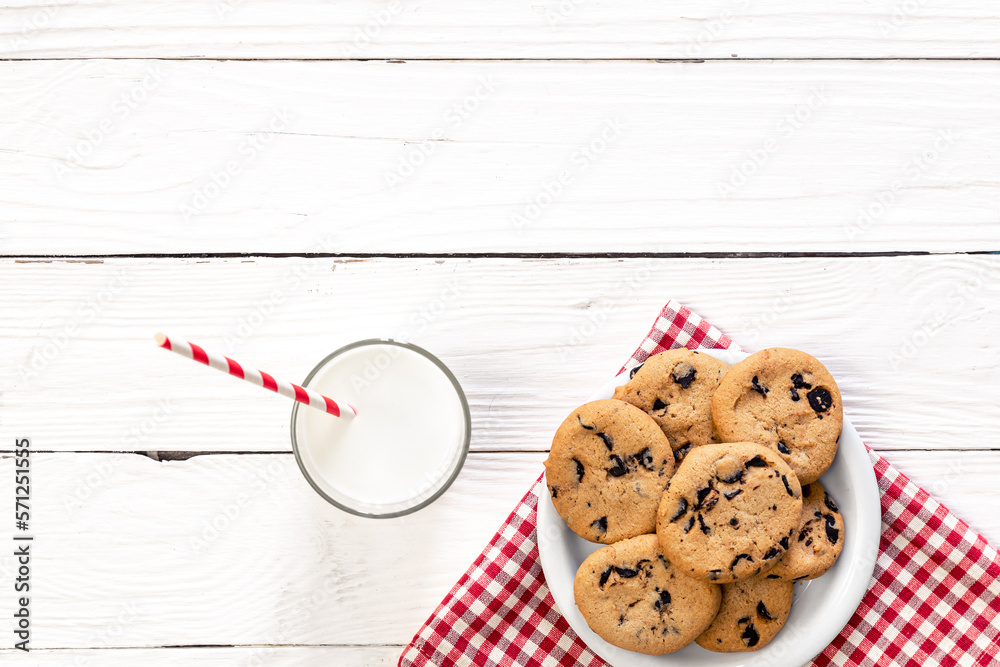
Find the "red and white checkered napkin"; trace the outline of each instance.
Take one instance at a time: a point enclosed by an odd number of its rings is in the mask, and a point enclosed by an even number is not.
[[[1000,558],[996,549],[879,455],[870,451],[881,493],[882,529],[879,554],[868,592],[847,626],[811,665],[924,667],[933,665],[971,667],[1000,667]],[[555,665],[583,665],[601,667],[607,664],[588,649],[557,609],[539,565],[536,535],[536,509],[542,484],[536,484],[520,502],[485,549],[425,623],[400,658],[399,667],[423,666],[536,667]],[[683,306],[673,301],[667,303],[649,334],[624,368],[632,368],[656,352],[677,347],[736,348],[728,337]]]

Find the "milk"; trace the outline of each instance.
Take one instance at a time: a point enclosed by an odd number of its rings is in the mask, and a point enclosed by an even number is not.
[[[461,390],[444,369],[417,347],[382,341],[368,341],[341,351],[320,365],[305,385],[337,401],[357,408],[357,417],[351,420],[340,419],[321,411],[297,406],[293,414],[293,441],[300,466],[317,491],[345,509],[368,515],[400,514],[432,499],[449,484],[464,460],[469,434],[468,409]]]

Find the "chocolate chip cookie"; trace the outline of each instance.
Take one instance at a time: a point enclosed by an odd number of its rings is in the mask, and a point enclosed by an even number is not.
[[[708,628],[719,609],[721,597],[720,587],[685,576],[667,561],[660,551],[655,535],[642,535],[604,547],[590,555],[578,569],[573,585],[576,603],[591,629],[611,644],[626,649],[654,655],[667,654],[683,648]]]
[[[753,354],[730,368],[713,397],[712,416],[719,437],[726,442],[756,442],[766,445],[778,452],[795,472],[802,484],[808,484],[818,479],[833,462],[841,434],[843,414],[841,395],[832,375],[817,359],[801,351],[784,348],[770,348]]]
[[[546,480],[555,508],[571,530],[584,539],[607,544],[654,531],[657,509],[662,492],[674,470],[674,458],[667,438],[650,416],[638,408],[622,401],[608,399],[590,402],[573,411],[561,424],[554,437],[550,454],[545,462]]]
[[[691,450],[680,465],[664,492],[657,514],[657,533],[664,555],[683,573],[712,583],[724,583],[749,578],[774,566],[789,547],[789,541],[798,525],[802,505],[800,485],[793,472],[776,452],[756,443],[707,444]]]
[[[767,573],[768,577],[796,581],[814,579],[826,573],[834,564],[842,551],[845,533],[843,520],[836,503],[818,481],[802,487],[803,505],[799,526],[788,550],[775,567]]]
[[[718,614],[708,628],[696,640],[697,644],[706,649],[717,652],[730,652],[753,651],[763,648],[775,637],[787,620],[792,606],[793,596],[793,583],[786,581],[769,579],[758,576],[750,579],[722,586],[722,603]]]
[[[728,365],[706,354],[680,348],[650,356],[633,374],[626,384],[615,389],[614,398],[625,401],[643,410],[653,418],[667,437],[678,464],[691,448],[719,441],[714,434],[711,413],[712,398],[722,378],[728,369]]]

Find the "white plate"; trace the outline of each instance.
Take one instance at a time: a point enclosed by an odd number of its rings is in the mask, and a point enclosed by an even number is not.
[[[772,667],[797,666],[810,661],[830,643],[847,623],[865,595],[877,558],[881,521],[880,498],[871,461],[857,432],[845,416],[840,445],[834,463],[820,480],[838,504],[845,523],[845,544],[839,560],[830,571],[817,580],[796,583],[796,599],[785,627],[769,645],[756,652],[727,654],[707,651],[693,643],[681,651],[662,656],[651,656],[618,648],[603,640],[590,629],[575,603],[573,585],[576,570],[588,555],[602,546],[582,539],[569,530],[556,511],[545,484],[538,506],[538,537],[540,562],[553,597],[569,624],[593,652],[615,667]],[[699,350],[732,365],[746,357],[746,353],[724,350]],[[629,379],[623,374],[604,385],[590,400],[610,398],[615,388]]]

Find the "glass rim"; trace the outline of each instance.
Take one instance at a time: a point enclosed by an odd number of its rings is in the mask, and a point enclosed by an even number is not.
[[[338,508],[353,515],[368,518],[395,518],[413,513],[431,504],[448,490],[463,468],[469,451],[471,439],[471,415],[466,395],[456,377],[442,361],[430,352],[414,344],[390,339],[369,338],[356,341],[339,348],[325,357],[311,370],[303,381],[301,386],[308,387],[310,381],[332,360],[348,351],[362,346],[381,345],[392,345],[416,352],[430,361],[445,374],[453,386],[461,402],[465,424],[464,435],[460,453],[454,469],[442,486],[429,497],[414,506],[392,512],[380,513],[365,512],[344,504],[328,495],[315,481],[303,461],[296,435],[296,421],[301,404],[295,401],[291,413],[290,431],[293,453],[299,468],[306,480],[317,493],[328,502]]]

